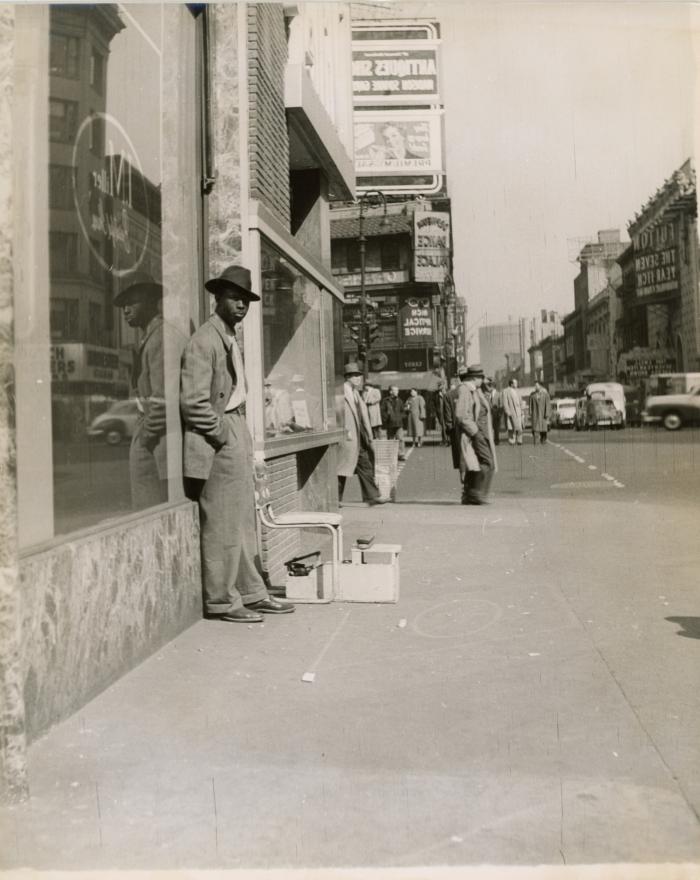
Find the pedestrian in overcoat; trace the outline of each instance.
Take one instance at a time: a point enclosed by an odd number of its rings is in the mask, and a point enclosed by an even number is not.
[[[549,394],[539,381],[535,381],[535,389],[531,394],[529,400],[529,408],[531,420],[531,428],[533,436],[533,443],[536,444],[538,436],[541,444],[546,443],[549,423],[551,416],[551,400]]]
[[[405,449],[405,440],[403,422],[404,410],[404,406],[399,396],[399,391],[398,386],[390,386],[388,395],[382,399],[381,405],[382,421],[383,427],[389,440],[397,439],[399,442],[399,449],[398,456],[399,460],[404,460],[406,456]]]
[[[511,445],[522,445],[523,441],[523,428],[522,405],[521,399],[517,390],[518,384],[516,379],[510,379],[507,388],[502,391],[502,401],[503,411],[505,415],[508,434],[508,443]]]
[[[484,372],[478,364],[460,371],[461,382],[457,389],[455,404],[455,430],[460,452],[459,465],[463,485],[462,504],[484,504],[496,466],[495,451],[492,432],[490,407],[480,387]]]
[[[405,408],[408,415],[408,430],[411,435],[413,446],[421,447],[425,430],[424,425],[426,414],[426,407],[424,398],[419,394],[414,387],[409,391],[409,396]]]
[[[351,362],[345,366],[344,399],[344,417],[345,437],[339,448],[338,469],[338,488],[339,498],[341,502],[347,477],[357,474],[360,482],[362,497],[370,506],[384,502],[388,499],[381,498],[374,474],[374,451],[372,430],[366,405],[360,393],[363,380],[363,374],[357,363]]]
[[[220,276],[206,282],[205,287],[216,299],[215,313],[190,337],[183,354],[181,375],[180,406],[185,426],[183,468],[189,493],[199,503],[202,565],[205,611],[208,616],[231,622],[253,623],[262,621],[262,615],[294,612],[294,605],[270,598],[259,569],[255,516],[252,443],[245,416],[247,389],[243,360],[236,337],[236,326],[244,319],[251,303],[261,300],[252,290],[250,271],[236,264],[225,269]]]

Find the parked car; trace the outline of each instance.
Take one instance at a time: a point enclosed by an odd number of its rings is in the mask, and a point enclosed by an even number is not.
[[[665,373],[663,374],[654,374],[649,377],[646,384],[646,396],[654,396],[685,394],[690,393],[693,388],[700,386],[700,373]]]
[[[594,394],[587,399],[586,414],[586,426],[594,430],[600,427],[604,427],[621,428],[623,424],[622,414],[615,404],[612,399]]]
[[[624,428],[627,422],[626,403],[626,398],[624,388],[622,384],[614,382],[596,382],[588,385],[585,390],[585,395],[590,398],[596,397],[611,401],[620,414],[620,418],[615,421],[617,427]]]
[[[113,403],[111,407],[92,421],[87,429],[87,434],[89,438],[101,440],[110,445],[118,445],[133,435],[138,417],[138,409],[135,400],[122,400]]]
[[[576,400],[573,398],[552,399],[552,417],[551,422],[553,427],[573,427],[576,419]]]
[[[700,423],[700,384],[688,393],[656,396],[647,397],[642,417],[644,423],[660,423],[669,431],[677,430],[686,425]]]
[[[576,399],[576,410],[574,426],[577,431],[585,429],[587,426],[586,409],[587,411],[588,397],[583,396]]]

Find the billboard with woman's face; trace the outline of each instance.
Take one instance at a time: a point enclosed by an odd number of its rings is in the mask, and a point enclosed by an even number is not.
[[[356,112],[354,128],[355,138],[355,163],[357,175],[361,177],[376,175],[401,175],[442,173],[441,127],[439,111],[418,111]]]

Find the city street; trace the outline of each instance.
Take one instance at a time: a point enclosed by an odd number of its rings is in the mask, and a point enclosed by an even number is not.
[[[370,509],[357,502],[357,479],[349,479],[345,507],[346,551],[359,533],[402,544],[400,601],[397,605],[300,605],[294,614],[251,627],[200,622],[32,746],[30,757],[31,802],[2,812],[1,865],[58,869],[379,866],[700,861],[700,615],[697,501],[700,491],[700,433],[637,428],[616,432],[553,431],[548,445],[499,446],[499,469],[490,506],[462,507],[448,449],[430,443],[411,452],[399,478],[396,503]]]

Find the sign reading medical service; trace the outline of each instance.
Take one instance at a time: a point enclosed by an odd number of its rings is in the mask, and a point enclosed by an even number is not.
[[[636,293],[638,297],[667,293],[674,293],[679,291],[677,228],[673,222],[667,222],[638,233],[633,237],[635,274],[636,278]]]
[[[354,115],[355,164],[357,177],[377,175],[423,175],[442,172],[441,111],[397,111],[358,111]]]
[[[441,212],[424,212],[416,211],[414,215],[414,276],[416,281],[444,283],[446,277],[449,273],[450,235],[450,214]]]
[[[369,47],[365,41],[353,44],[352,60],[353,94],[356,103],[378,103],[411,102],[416,103],[439,102],[438,87],[438,67],[437,46],[425,47],[425,41],[394,41],[383,44],[372,43]]]
[[[403,302],[400,312],[401,335],[405,342],[423,343],[428,344],[432,342],[433,336],[433,319],[430,297],[408,297]]]

